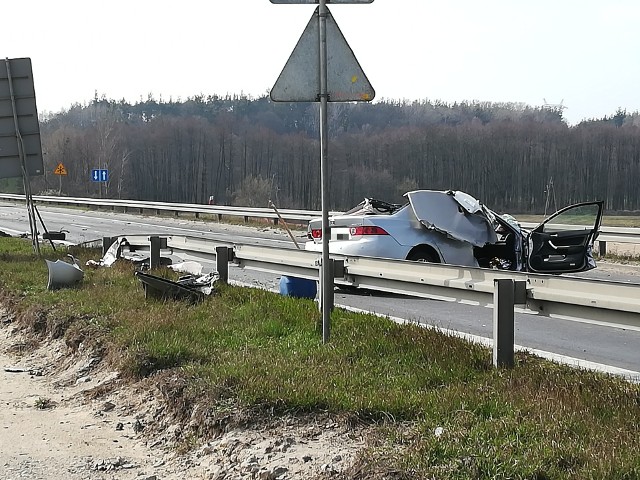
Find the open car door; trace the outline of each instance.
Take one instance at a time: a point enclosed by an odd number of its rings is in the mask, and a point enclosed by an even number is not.
[[[528,237],[528,266],[530,271],[544,273],[556,273],[577,272],[595,268],[595,262],[592,255],[593,244],[599,232],[602,215],[603,201],[576,204],[564,208],[559,211],[532,230]]]

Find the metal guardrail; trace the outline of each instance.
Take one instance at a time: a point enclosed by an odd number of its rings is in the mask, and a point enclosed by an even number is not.
[[[493,307],[493,365],[500,367],[512,367],[515,363],[515,305],[521,305],[525,311],[545,316],[590,322],[640,331],[640,299],[637,295],[639,286],[616,282],[587,280],[578,278],[559,278],[543,275],[405,261],[396,261],[364,257],[332,257],[329,270],[334,276],[333,282],[406,295],[452,301]],[[186,260],[199,259],[215,263],[221,281],[229,282],[228,268],[230,261],[242,268],[310,279],[319,279],[322,256],[316,252],[239,244],[220,245],[204,239],[185,236],[139,236],[104,237],[103,244],[105,254],[114,240],[121,242],[123,237],[127,239],[126,244],[131,252],[140,249],[149,251],[149,264],[153,267],[161,264],[161,249],[168,249],[171,253]],[[628,371],[624,375],[633,377],[637,373]]]
[[[37,202],[64,205],[78,205],[90,208],[106,207],[112,209],[120,209],[124,212],[135,211],[142,213],[151,211],[160,212],[171,212],[177,216],[181,213],[192,214],[197,218],[203,215],[215,216],[220,220],[224,217],[242,217],[246,223],[251,218],[272,220],[276,225],[279,219],[277,214],[272,208],[246,207],[172,203],[166,202],[153,202],[115,199],[97,199],[76,197],[34,196],[33,199]],[[598,237],[599,253],[603,256],[606,252],[606,242],[640,244],[640,228],[618,227],[603,226]],[[322,216],[320,211],[293,209],[278,209],[280,216],[286,221],[297,223],[305,223],[312,219]],[[8,194],[0,194],[0,200],[24,201],[24,195]],[[524,222],[520,224],[526,228],[536,227],[535,223]],[[328,212],[332,215],[342,212]]]
[[[115,199],[97,199],[76,197],[32,196],[35,202],[63,205],[78,205],[90,208],[105,207],[113,209],[122,209],[125,213],[129,211],[137,211],[142,214],[147,211],[164,212],[171,212],[177,216],[181,213],[194,214],[197,219],[202,215],[208,215],[221,217],[226,216],[242,217],[246,222],[250,218],[270,219],[278,224],[278,215],[273,209],[267,208],[209,205],[172,203],[168,202],[153,202]],[[321,216],[321,211],[290,209],[277,209],[281,217],[287,221],[300,222],[307,222],[311,219]],[[24,195],[8,194],[0,194],[0,199],[14,201],[24,201]]]
[[[603,325],[618,326],[640,330],[640,286],[627,283],[506,271],[361,257],[331,257],[340,267],[335,269],[335,283],[369,289],[476,305],[495,306],[495,295],[496,285],[499,280],[511,280],[523,290],[515,293],[514,303],[521,303],[524,311],[540,315],[573,320],[597,322]],[[310,279],[319,279],[321,256],[316,252],[239,244],[229,245],[215,244],[204,239],[184,236],[167,236],[163,247],[180,257],[218,262],[219,248],[228,249],[230,253],[223,256],[241,268]],[[125,236],[132,249],[150,249],[150,236]],[[218,271],[226,268],[218,264]]]

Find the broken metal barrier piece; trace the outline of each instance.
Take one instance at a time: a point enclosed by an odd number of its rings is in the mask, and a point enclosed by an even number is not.
[[[139,264],[143,264],[143,268],[156,268],[160,266],[167,266],[172,264],[172,260],[166,257],[160,257],[160,248],[166,248],[166,238],[154,237],[149,237],[150,243],[150,251],[144,251],[138,252],[133,249],[126,237],[103,237],[103,256],[99,261],[91,260],[87,261],[86,265],[93,268],[106,267],[110,267],[120,258]]]
[[[145,298],[168,299],[185,299],[193,303],[201,302],[205,295],[211,294],[215,283],[219,278],[216,273],[210,273],[206,275],[199,276],[189,275],[182,277],[176,282],[157,276],[146,273],[136,270],[135,274],[143,286],[145,293]]]
[[[48,268],[49,275],[47,289],[50,290],[72,286],[82,281],[84,276],[84,273],[77,264],[77,260],[73,256],[69,255],[73,262],[72,264],[59,260],[53,262],[49,260],[45,260]]]

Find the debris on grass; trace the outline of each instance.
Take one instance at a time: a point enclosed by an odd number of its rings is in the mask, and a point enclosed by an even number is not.
[[[219,278],[217,271],[203,275],[187,275],[179,278],[177,282],[172,281],[165,278],[138,271],[135,274],[142,284],[144,289],[146,298],[171,299],[186,299],[196,303],[202,301],[205,295],[209,295],[213,292],[215,283]]]

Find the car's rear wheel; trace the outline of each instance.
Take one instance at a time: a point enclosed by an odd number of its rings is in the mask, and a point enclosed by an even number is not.
[[[440,263],[440,259],[437,253],[430,249],[425,248],[421,248],[413,251],[408,255],[407,260],[421,262]]]

